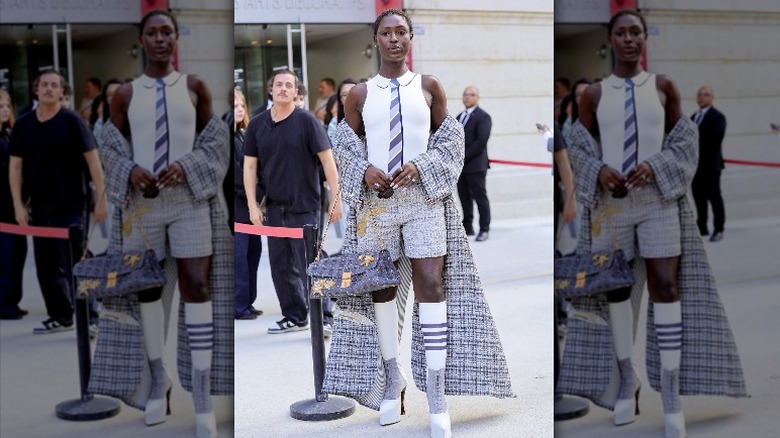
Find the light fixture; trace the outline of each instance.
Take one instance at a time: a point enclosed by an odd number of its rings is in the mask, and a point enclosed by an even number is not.
[[[269,38],[269,39],[266,40],[266,45],[271,45],[273,42],[273,40]]]
[[[608,47],[606,44],[602,44],[598,51],[597,50],[596,54],[603,59],[606,59],[608,52]]]
[[[259,44],[259,41],[257,40],[251,40],[250,43],[250,45],[255,46]]]
[[[373,48],[372,44],[368,44],[366,47],[366,49],[361,52],[361,53],[369,59],[371,59],[373,55]]]
[[[127,54],[134,59],[137,59],[139,54],[139,47],[137,44],[133,44]]]

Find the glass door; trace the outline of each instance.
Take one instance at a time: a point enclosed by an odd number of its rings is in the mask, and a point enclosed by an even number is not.
[[[306,47],[305,24],[286,24],[278,25],[259,24],[255,25],[235,25],[235,52],[234,85],[242,91],[247,99],[247,104],[252,114],[259,108],[264,107],[268,98],[266,86],[266,81],[270,78],[273,71],[279,69],[288,69],[294,71],[305,85],[307,81]]]

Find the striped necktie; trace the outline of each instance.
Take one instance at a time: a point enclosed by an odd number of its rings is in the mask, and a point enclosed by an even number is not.
[[[464,127],[470,117],[471,113],[470,111],[466,110],[465,110],[461,119],[461,122]]]
[[[167,115],[167,110],[165,96],[165,89],[166,85],[162,78],[158,78],[156,90],[156,123],[154,160],[153,171],[153,175],[157,175],[168,166],[168,162],[169,137]]]
[[[637,145],[637,131],[635,105],[634,92],[634,82],[630,79],[626,79],[625,84],[624,128],[624,150],[622,166],[622,173],[626,174],[633,166],[637,164],[637,156],[638,152]]]
[[[399,92],[399,81],[395,78],[390,81],[391,100],[390,107],[390,134],[389,155],[388,172],[392,174],[401,167],[403,156],[403,136],[400,99]]]
[[[698,125],[700,124],[703,117],[703,110],[699,110],[696,114],[694,120],[694,122]]]

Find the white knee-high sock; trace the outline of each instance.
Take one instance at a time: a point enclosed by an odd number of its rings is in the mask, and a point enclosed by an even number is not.
[[[424,341],[427,366],[433,370],[443,369],[446,365],[448,328],[447,323],[446,302],[438,303],[419,303],[419,320]]]
[[[379,344],[382,357],[385,361],[398,357],[399,353],[398,328],[399,323],[397,302],[395,298],[391,301],[382,303],[374,303]]]
[[[672,303],[654,303],[654,322],[656,331],[662,369],[670,370],[677,370],[680,365],[682,340],[681,307],[679,301]]]
[[[193,369],[200,370],[205,370],[211,368],[212,357],[213,337],[214,331],[213,324],[212,301],[198,303],[185,303],[185,323],[188,334],[189,344],[191,352]]]
[[[162,299],[151,302],[141,302],[140,305],[144,344],[149,361],[162,358],[163,352],[163,336],[164,312]]]
[[[615,303],[608,303],[611,329],[613,340],[614,349],[618,360],[628,359],[632,356],[633,342],[633,312],[630,299],[624,301]]]

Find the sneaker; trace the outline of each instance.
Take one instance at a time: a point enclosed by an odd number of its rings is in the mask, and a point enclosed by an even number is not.
[[[52,318],[50,318],[42,322],[42,327],[35,327],[33,331],[34,334],[44,334],[60,332],[74,330],[74,325],[72,321],[67,323],[62,323]]]
[[[285,318],[280,321],[278,321],[269,326],[268,331],[269,334],[274,334],[291,332],[298,331],[308,330],[309,326],[308,321],[301,324],[297,324]]]
[[[236,320],[253,320],[257,319],[258,315],[252,312],[242,315],[238,315],[234,316],[235,321]]]
[[[331,323],[324,323],[323,326],[323,337],[326,339],[331,338],[333,330],[332,325]]]
[[[254,307],[250,307],[250,312],[255,315],[260,316],[264,313],[263,312],[262,310],[255,309]]]

